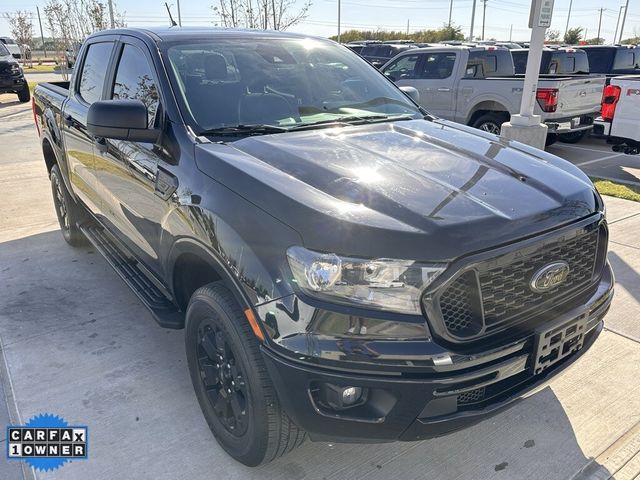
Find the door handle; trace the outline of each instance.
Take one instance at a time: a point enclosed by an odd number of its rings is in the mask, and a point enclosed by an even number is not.
[[[66,115],[64,118],[64,124],[68,127],[72,127],[74,122],[73,119],[74,118],[70,115]]]
[[[442,87],[437,89],[438,92],[450,92],[451,90],[450,88]]]
[[[101,137],[97,137],[94,139],[94,143],[98,151],[102,153],[106,153],[108,150],[108,144],[105,138]]]

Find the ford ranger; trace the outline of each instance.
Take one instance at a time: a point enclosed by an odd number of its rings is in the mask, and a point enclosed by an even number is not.
[[[515,76],[513,59],[510,51],[501,47],[485,46],[481,47],[440,47],[406,51],[396,57],[381,68],[382,72],[401,86],[413,86],[420,92],[420,104],[437,116],[497,134],[503,123],[509,120],[511,114],[519,113],[525,76]],[[558,135],[592,130],[594,118],[599,114],[600,104],[605,78],[597,76],[570,77],[559,75],[546,75],[538,80],[536,115],[541,115],[543,121],[549,128],[548,144],[554,143]]]
[[[107,30],[90,36],[83,45],[70,83],[41,84],[35,89],[34,113],[62,234],[72,246],[89,240],[140,298],[161,326],[184,330],[187,360],[195,393],[212,433],[230,455],[249,466],[268,462],[310,439],[318,441],[362,442],[407,441],[439,436],[471,425],[532,393],[583,355],[599,336],[613,293],[613,276],[607,261],[608,232],[604,204],[588,178],[572,164],[539,150],[431,116],[382,74],[355,53],[328,40],[279,32],[171,28]]]

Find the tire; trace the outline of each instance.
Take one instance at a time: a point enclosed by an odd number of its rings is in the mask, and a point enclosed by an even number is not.
[[[18,92],[18,96],[19,102],[24,103],[29,102],[31,98],[31,96],[30,91],[28,86],[25,86],[22,90]]]
[[[584,130],[585,131],[581,131],[564,134],[559,134],[558,139],[561,143],[574,144],[578,143],[587,135],[588,131]]]
[[[82,207],[78,205],[70,195],[65,185],[61,174],[57,164],[52,167],[50,175],[51,184],[55,210],[64,239],[70,245],[76,247],[85,245],[88,243],[86,238],[77,225],[86,218],[86,214],[82,211]]]
[[[477,118],[471,125],[473,127],[483,131],[497,135],[500,135],[501,128],[502,124],[508,121],[508,117],[506,113],[491,112],[482,115]]]
[[[559,135],[554,133],[548,133],[547,136],[545,143],[546,148],[547,147],[552,145],[556,143],[558,139]]]
[[[186,314],[185,338],[188,366],[196,395],[204,416],[214,436],[225,451],[239,462],[252,467],[267,463],[301,445],[306,437],[306,433],[291,421],[280,405],[259,349],[259,343],[240,307],[229,290],[219,283],[212,283],[197,290],[190,299]]]

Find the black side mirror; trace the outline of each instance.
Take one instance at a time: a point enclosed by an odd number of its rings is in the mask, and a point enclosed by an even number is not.
[[[159,138],[160,130],[148,128],[148,113],[147,108],[141,100],[105,100],[93,103],[89,108],[87,118],[87,129],[92,136],[120,140],[154,143]]]

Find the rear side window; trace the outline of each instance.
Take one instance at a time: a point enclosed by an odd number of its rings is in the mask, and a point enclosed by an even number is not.
[[[622,50],[619,50],[616,56],[614,66],[614,70],[625,70],[634,69],[636,61],[635,58],[635,53],[633,49],[626,49]]]
[[[82,69],[79,86],[79,94],[82,99],[89,104],[91,104],[101,99],[107,69],[113,45],[112,42],[92,43],[88,49]]]
[[[154,126],[156,113],[158,108],[159,98],[157,89],[149,62],[142,51],[136,46],[125,44],[117,69],[115,80],[112,91],[112,99],[137,99],[142,101],[146,105],[148,112],[148,122],[150,128]]]
[[[456,53],[436,53],[432,54],[423,54],[424,59],[423,64],[418,74],[418,78],[425,79],[444,79],[448,78],[452,75],[456,57]]]

